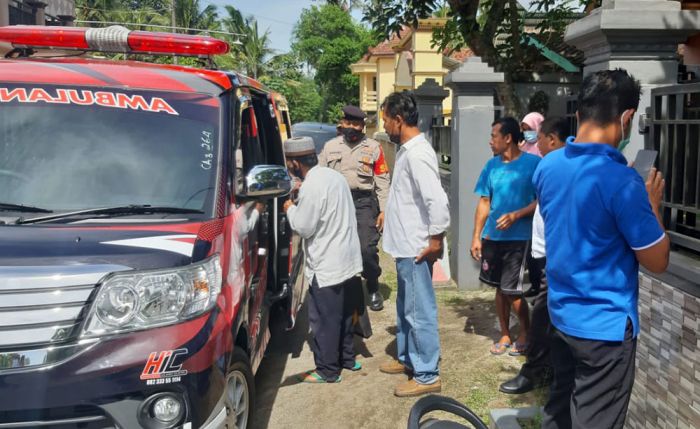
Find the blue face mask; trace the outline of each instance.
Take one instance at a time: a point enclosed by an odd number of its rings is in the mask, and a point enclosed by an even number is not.
[[[537,140],[537,132],[535,131],[529,130],[523,132],[524,138],[524,140],[528,143],[532,144],[536,142]]]

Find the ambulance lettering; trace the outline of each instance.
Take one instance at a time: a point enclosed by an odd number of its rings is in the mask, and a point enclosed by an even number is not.
[[[78,91],[74,90],[68,90],[69,98],[71,103],[79,105],[91,105],[94,103],[94,99],[93,95],[91,91],[82,91],[83,99],[78,98]]]
[[[177,111],[162,98],[154,97],[149,98],[139,95],[130,95],[106,91],[100,91],[94,92],[90,90],[61,89],[49,90],[38,88],[29,89],[23,88],[8,89],[0,87],[0,103],[18,102],[23,103],[36,103],[40,102],[52,104],[71,104],[85,106],[96,105],[104,107],[137,110],[158,113],[166,113],[172,115],[180,115]]]
[[[116,98],[114,93],[106,92],[95,92],[95,103],[101,106],[108,107],[116,107]]]
[[[5,88],[0,88],[0,102],[10,102],[15,100],[15,99],[19,102],[27,102],[27,94],[25,88],[18,88],[10,91],[9,89]]]
[[[128,95],[121,93],[116,94],[117,100],[117,106],[122,109],[143,110],[147,110],[150,108],[149,103],[145,99],[145,98],[139,95],[135,95],[130,98]]]

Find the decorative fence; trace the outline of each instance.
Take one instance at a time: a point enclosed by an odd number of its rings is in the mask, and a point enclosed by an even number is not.
[[[697,224],[700,201],[699,153],[700,127],[700,84],[685,83],[653,89],[646,122],[642,121],[642,127],[649,126],[645,141],[645,148],[659,151],[657,165],[667,179],[663,207],[664,222],[672,242],[671,264],[667,273],[660,275],[640,271],[640,334],[637,345],[636,378],[630,402],[626,428],[700,428],[700,384],[697,379],[700,366],[700,286],[700,231]]]
[[[663,203],[663,215],[667,230],[675,247],[700,256],[700,227],[698,223],[700,210],[700,83],[662,87],[652,90],[652,101],[649,122],[650,127],[646,147],[660,152],[656,163],[666,178],[665,197]]]

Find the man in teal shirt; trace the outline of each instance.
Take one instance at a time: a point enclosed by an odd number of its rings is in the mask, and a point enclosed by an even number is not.
[[[475,192],[481,197],[476,211],[471,256],[481,263],[480,281],[496,287],[496,308],[502,337],[490,348],[492,354],[504,354],[511,346],[509,319],[511,306],[518,315],[520,331],[510,354],[515,355],[524,354],[527,343],[527,334],[529,327],[529,314],[527,304],[523,298],[523,274],[532,231],[532,216],[536,207],[535,192],[531,179],[541,158],[521,151],[517,143],[521,140],[520,126],[514,118],[506,117],[493,123],[490,145],[495,157],[487,162],[476,184]]]

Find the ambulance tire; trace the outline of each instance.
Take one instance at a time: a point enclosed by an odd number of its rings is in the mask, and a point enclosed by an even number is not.
[[[231,362],[226,377],[226,389],[224,399],[227,413],[226,422],[223,428],[231,429],[236,428],[241,429],[245,429],[252,426],[255,395],[255,383],[248,355],[241,349],[237,347],[233,350]]]

